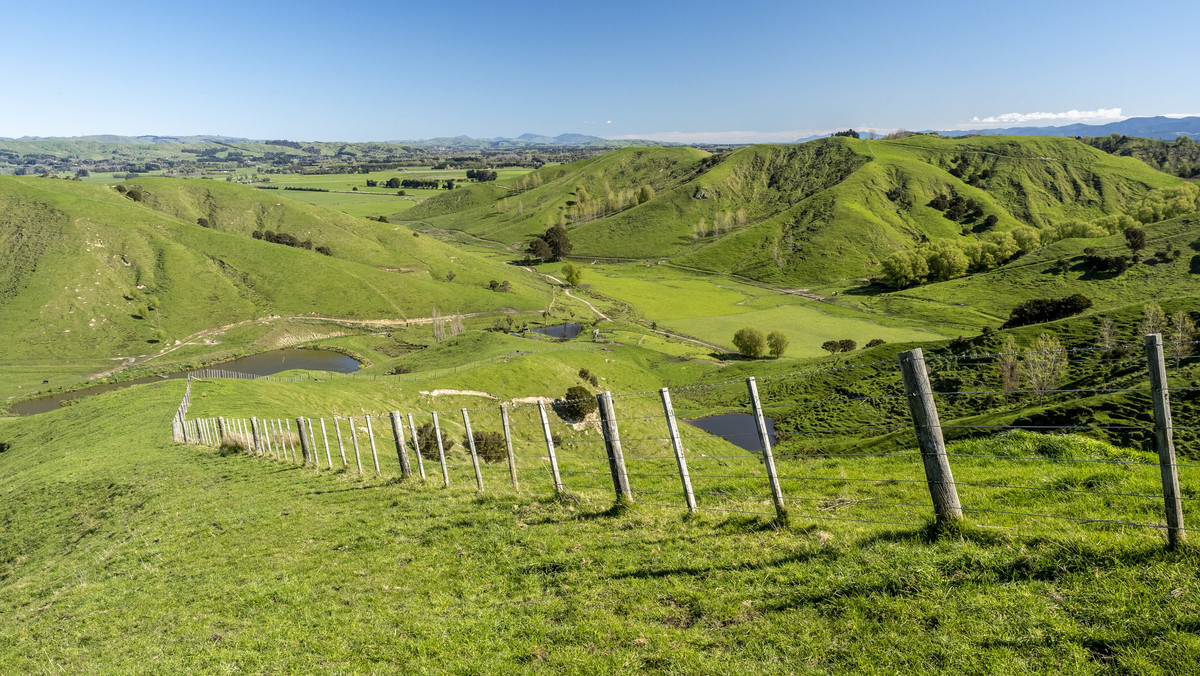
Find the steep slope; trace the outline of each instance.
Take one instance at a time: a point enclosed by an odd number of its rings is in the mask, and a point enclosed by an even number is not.
[[[9,359],[98,357],[153,352],[165,343],[209,327],[272,314],[316,314],[340,317],[427,317],[435,304],[446,312],[544,308],[543,286],[515,267],[498,264],[413,233],[406,228],[357,219],[286,200],[279,202],[249,188],[216,182],[166,179],[139,181],[143,202],[138,202],[109,187],[62,180],[0,177],[0,256],[8,263],[0,274],[0,332]],[[261,224],[331,248],[331,256],[253,238],[249,235]],[[486,288],[490,279],[510,281],[512,293],[497,293]],[[215,214],[216,228],[197,225],[193,213]]]
[[[634,209],[642,197],[671,190],[688,181],[701,171],[708,153],[693,148],[673,147],[669,148],[632,148],[613,151],[594,158],[560,166],[548,166],[514,180],[500,184],[469,185],[432,198],[404,213],[402,218],[416,225],[456,229],[504,244],[522,243],[541,233],[550,225],[558,223],[575,225]],[[652,192],[643,194],[646,187]]]
[[[508,186],[521,194],[500,198],[500,187],[488,186],[431,200],[409,216],[431,226],[460,229],[505,243],[526,240],[554,222],[568,226],[577,256],[674,260],[690,267],[741,275],[776,284],[844,284],[875,274],[881,258],[930,240],[977,241],[993,230],[1002,232],[1022,226],[1045,228],[1070,219],[1091,219],[1125,211],[1151,190],[1180,183],[1131,159],[1113,157],[1073,139],[1005,137],[957,139],[915,136],[897,140],[824,139],[791,146],[753,146],[720,156],[684,155],[684,149],[628,150],[561,167],[546,168],[527,177],[529,184]],[[620,191],[648,184],[655,190],[649,199],[621,200]],[[938,202],[941,197],[972,204],[970,213],[954,213]]]

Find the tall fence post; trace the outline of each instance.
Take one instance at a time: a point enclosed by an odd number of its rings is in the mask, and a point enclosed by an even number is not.
[[[370,443],[375,471],[377,476],[381,474],[375,439],[373,432],[372,421],[370,415],[365,415],[368,435]]]
[[[295,448],[296,437],[291,432],[291,422],[285,419],[282,421],[286,434],[286,439],[291,451],[291,459],[294,464],[297,460],[296,447]]]
[[[303,418],[297,417],[295,421],[300,439],[302,459],[302,464],[307,464],[311,456],[311,441],[308,437],[307,431],[305,427]]]
[[[680,436],[668,388],[662,387],[660,391],[670,439],[676,459],[685,499],[689,512],[693,513],[697,512],[697,507]]]
[[[358,472],[359,476],[363,474],[361,457],[359,444],[356,429],[353,418],[353,416],[348,416],[348,418],[350,429],[350,434],[352,439],[355,455]]]
[[[328,466],[332,472],[333,467],[330,446],[328,440],[325,422],[323,418],[320,419],[320,424],[322,432],[322,436],[326,453]]]
[[[432,415],[436,445],[438,452],[438,456],[444,483],[447,488],[450,484],[445,455],[439,421],[437,412],[435,410]]]
[[[769,485],[778,520],[783,523],[788,522],[788,513],[779,482],[773,457],[771,436],[766,427],[755,377],[748,377],[746,381],[754,418],[761,446],[764,465],[767,473]]]
[[[319,453],[316,443],[314,429],[311,418],[305,418],[305,422],[307,427],[311,453],[312,453],[315,468],[320,470]]]
[[[1144,337],[1144,346],[1149,368],[1151,390],[1154,412],[1155,445],[1159,456],[1161,477],[1167,524],[1169,547],[1173,549],[1185,544],[1186,536],[1176,463],[1176,457],[1173,439],[1173,428],[1169,397],[1169,387],[1167,381],[1163,345],[1161,334],[1149,334]]]
[[[392,411],[390,414],[392,428],[399,464],[403,478],[411,478],[412,474],[403,427],[403,423],[398,411]]]
[[[962,508],[946,453],[944,440],[923,354],[919,347],[899,354],[905,393],[923,461],[927,482],[935,511],[937,523],[942,524],[962,519]]]
[[[477,492],[484,492],[483,480],[478,456],[469,417],[468,409],[461,408],[465,430],[465,437],[468,444],[470,454],[477,485]]]
[[[335,435],[337,439],[340,457],[343,463],[343,470],[348,466],[343,440],[340,431],[340,419],[338,416],[334,416],[335,428]]]
[[[419,475],[423,481],[426,477],[418,434],[413,415],[409,413],[406,414],[413,443],[414,451],[417,459]]]
[[[548,418],[543,401],[539,400],[538,407],[550,464],[555,491],[560,494],[564,492],[563,486],[556,456],[555,449]]]
[[[256,417],[250,417],[250,427],[255,455],[263,455],[261,444],[261,436],[257,419]]]
[[[595,394],[597,401],[614,490],[618,501],[632,502],[632,494],[630,488],[621,445],[617,423],[610,393],[606,391]]]
[[[509,413],[507,404],[501,404],[501,416],[507,459],[512,485],[514,491],[519,491],[518,477],[510,428]]]

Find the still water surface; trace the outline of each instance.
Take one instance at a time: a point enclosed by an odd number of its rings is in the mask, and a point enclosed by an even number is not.
[[[220,369],[259,376],[270,375],[292,369],[331,371],[341,373],[350,373],[358,370],[360,363],[351,357],[327,350],[301,349],[283,349],[252,355],[210,366],[206,369]],[[104,384],[42,398],[24,401],[12,405],[12,410],[18,415],[31,415],[59,409],[61,401],[99,394],[135,385],[169,379],[184,378],[195,371],[183,371],[160,376],[153,376],[116,383]]]
[[[737,413],[717,415],[684,421],[689,424],[717,436],[723,437],[728,441],[746,450],[759,453],[763,450],[759,439],[754,417],[750,414]],[[776,441],[774,420],[770,418],[764,418],[768,433],[773,445]]]

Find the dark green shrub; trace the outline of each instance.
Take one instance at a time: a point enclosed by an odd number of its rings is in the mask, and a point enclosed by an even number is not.
[[[422,457],[433,460],[438,460],[438,455],[437,440],[434,425],[430,422],[425,422],[418,430],[418,445]],[[447,434],[445,430],[441,430],[441,434],[443,451],[447,452],[451,449],[454,443],[453,439]]]
[[[592,392],[583,386],[572,386],[565,392],[565,400],[561,404],[561,413],[565,418],[579,420],[583,419],[589,414],[597,410],[598,404]]]
[[[476,451],[479,458],[489,463],[497,463],[507,461],[507,451],[503,436],[500,432],[474,430],[473,434]],[[468,444],[464,438],[464,447]]]

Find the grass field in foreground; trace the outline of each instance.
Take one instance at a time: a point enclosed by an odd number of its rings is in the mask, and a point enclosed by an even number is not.
[[[496,482],[481,496],[459,480],[449,488],[309,469],[200,447],[171,445],[167,423],[183,391],[179,382],[123,390],[38,418],[0,421],[0,523],[0,672],[186,671],[612,673],[980,672],[1186,673],[1200,660],[1196,549],[1167,552],[1155,530],[1023,520],[1019,530],[970,526],[931,541],[927,528],[798,518],[780,528],[763,515],[713,512],[686,519],[679,510],[640,505],[622,512],[608,512],[606,499],[559,502],[533,480],[517,495]],[[920,468],[862,462],[826,468],[819,459],[813,467],[850,478]],[[1144,490],[1156,480],[1149,472],[1102,469],[1115,489]],[[1110,513],[1104,502],[1086,496],[1070,503],[1083,514]],[[990,526],[1015,524],[998,514],[978,519]],[[1022,508],[1049,509],[1034,492]]]

